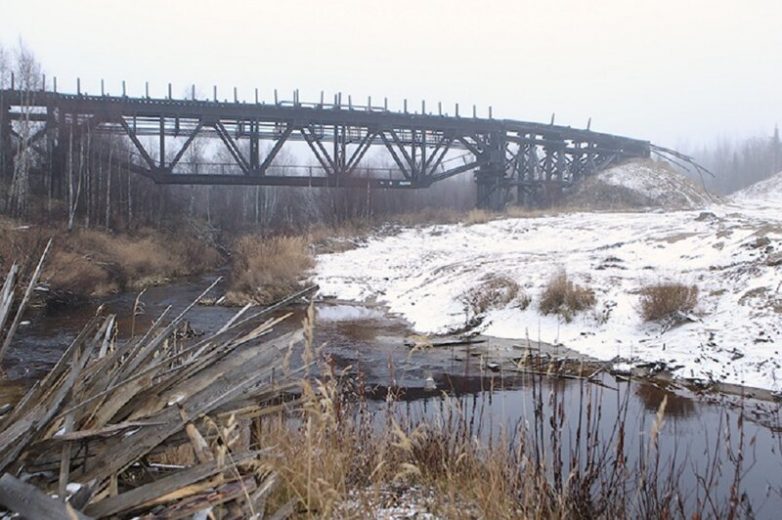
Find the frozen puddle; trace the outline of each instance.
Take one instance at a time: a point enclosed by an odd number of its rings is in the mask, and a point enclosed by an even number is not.
[[[519,338],[561,345],[601,360],[619,359],[631,362],[662,362],[679,377],[782,390],[779,345],[782,335],[782,212],[778,205],[743,202],[711,206],[706,212],[694,211],[640,213],[574,213],[532,218],[500,220],[478,225],[441,225],[407,229],[396,235],[372,238],[363,247],[340,253],[319,256],[314,275],[323,295],[356,302],[378,302],[407,321],[417,333],[437,335],[471,327],[464,296],[491,276],[506,276],[516,281],[532,301],[525,310],[515,303],[487,311],[473,331],[501,338]],[[698,285],[700,297],[692,321],[673,327],[643,322],[640,316],[638,292],[644,285],[666,280]],[[564,268],[571,279],[594,290],[598,299],[594,309],[577,315],[569,324],[554,316],[543,316],[538,309],[538,297],[552,275]],[[338,306],[321,310],[323,319],[343,319],[371,309]]]

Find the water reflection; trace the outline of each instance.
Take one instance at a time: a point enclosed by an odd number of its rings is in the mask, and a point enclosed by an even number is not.
[[[634,392],[647,411],[657,413],[663,400],[667,398],[665,410],[665,415],[682,418],[691,416],[695,411],[695,403],[691,398],[680,395],[651,383],[644,384],[636,384]]]

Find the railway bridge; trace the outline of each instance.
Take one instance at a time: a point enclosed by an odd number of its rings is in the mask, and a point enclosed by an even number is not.
[[[477,182],[478,207],[498,209],[510,201],[527,203],[562,190],[589,175],[623,159],[649,157],[655,147],[647,141],[553,124],[549,124],[503,119],[477,116],[474,106],[471,114],[461,113],[457,104],[448,115],[439,103],[432,111],[423,103],[411,110],[405,102],[403,111],[389,111],[387,101],[373,106],[371,99],[359,106],[337,94],[332,102],[302,103],[294,91],[293,101],[279,101],[261,102],[256,94],[254,102],[235,101],[218,101],[216,91],[213,99],[176,99],[170,95],[162,98],[57,93],[51,90],[0,90],[0,165],[10,172],[20,150],[29,146],[54,176],[62,174],[70,136],[84,134],[121,136],[130,152],[112,159],[119,166],[161,184],[241,185],[386,189],[424,189],[455,175],[472,171]],[[196,139],[210,139],[226,148],[231,162],[187,163],[186,153]],[[277,165],[275,161],[285,147],[296,146],[312,156],[309,166]],[[380,168],[364,165],[370,149],[383,150],[393,168]]]

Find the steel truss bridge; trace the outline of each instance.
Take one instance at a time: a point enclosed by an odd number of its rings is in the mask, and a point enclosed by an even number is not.
[[[301,103],[296,93],[294,101],[269,103],[227,102],[100,95],[63,94],[50,91],[10,90],[0,90],[0,166],[11,172],[16,155],[24,146],[32,149],[55,170],[52,175],[62,175],[70,135],[99,134],[123,136],[133,153],[112,159],[117,165],[162,184],[327,187],[394,189],[424,188],[461,173],[473,171],[477,182],[478,206],[497,210],[514,198],[519,204],[557,193],[587,176],[623,159],[649,157],[654,147],[646,141],[558,125],[490,118],[459,116],[457,104],[454,116],[443,115],[439,104],[436,114],[428,113],[422,102],[420,113],[388,111],[387,106],[342,104],[338,96],[333,103]],[[228,165],[191,164],[184,160],[196,137],[222,141],[232,162]],[[275,166],[275,158],[291,142],[305,143],[312,155],[314,167]],[[396,168],[380,170],[362,165],[362,160],[372,148],[385,150]],[[22,122],[28,126],[25,136],[19,129]]]

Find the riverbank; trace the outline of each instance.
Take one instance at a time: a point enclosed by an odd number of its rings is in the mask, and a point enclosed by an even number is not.
[[[362,247],[343,253],[319,255],[312,279],[321,286],[321,294],[345,300],[380,303],[409,322],[416,332],[434,336],[461,331],[561,345],[597,359],[636,366],[655,365],[655,370],[703,385],[721,384],[759,387],[774,393],[782,390],[782,372],[779,355],[782,274],[777,266],[782,242],[782,222],[777,206],[730,203],[711,206],[705,210],[683,211],[561,213],[529,218],[497,220],[475,225],[438,225],[407,229],[395,235],[371,237]],[[645,289],[665,281],[698,288],[695,308],[674,313],[660,320],[646,321],[640,309]],[[566,271],[569,282],[594,294],[594,302],[581,312],[548,314],[540,308],[541,297],[553,276]],[[486,292],[489,285],[498,301],[476,307],[469,303],[471,293]],[[511,280],[514,298],[506,298],[507,290],[495,291],[497,279]]]
[[[168,282],[174,279],[214,270],[226,260],[218,252],[213,232],[194,223],[184,225],[176,232],[144,228],[130,232],[117,233],[96,229],[78,228],[70,232],[63,226],[36,225],[4,218],[0,222],[0,271],[5,275],[14,261],[20,263],[22,273],[30,274],[48,240],[52,238],[52,245],[36,294],[41,303],[49,305],[77,304],[125,291],[134,291]]]

